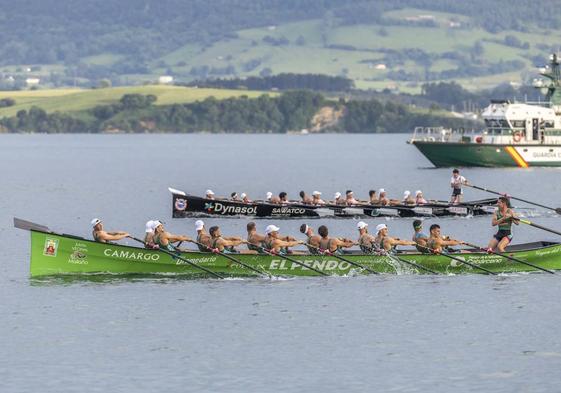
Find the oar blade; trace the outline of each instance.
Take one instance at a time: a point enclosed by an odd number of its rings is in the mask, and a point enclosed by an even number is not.
[[[26,230],[31,230],[43,232],[51,232],[51,230],[46,226],[21,219],[14,217],[13,221],[14,223],[14,227],[19,229]]]

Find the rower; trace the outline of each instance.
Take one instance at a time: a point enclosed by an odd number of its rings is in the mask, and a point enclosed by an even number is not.
[[[325,205],[325,200],[324,202],[321,198],[322,193],[318,191],[313,191],[312,196],[312,204],[315,205]]]
[[[263,245],[262,244],[266,237],[257,233],[256,226],[255,222],[249,222],[246,227],[247,231],[247,249],[255,251],[260,251]]]
[[[497,206],[497,210],[493,215],[492,222],[492,226],[498,226],[498,230],[497,232],[490,241],[488,247],[488,252],[493,252],[495,248],[501,253],[505,252],[505,248],[512,240],[512,224],[519,225],[519,221],[513,210],[509,207],[510,205],[509,199],[505,196],[498,197]]]
[[[275,195],[274,197],[272,192],[267,192],[266,197],[266,202],[272,204],[279,204],[280,202],[280,198],[276,196]]]
[[[279,193],[279,203],[282,204],[288,204],[289,202],[287,195],[287,193],[283,191]]]
[[[340,255],[342,252],[342,248],[349,248],[355,245],[355,244],[352,240],[343,238],[332,238],[328,236],[328,229],[324,224],[318,228],[318,233],[321,237],[320,242],[320,252],[331,254],[335,253]]]
[[[387,194],[384,188],[380,188],[378,194],[379,192],[379,204],[383,206],[386,206],[390,204],[390,200],[387,196]]]
[[[346,203],[346,202],[342,197],[341,193],[340,192],[336,192],[334,195],[334,204],[337,205],[345,205]]]
[[[250,203],[252,202],[249,198],[246,193],[242,193],[240,196],[242,202],[245,203]]]
[[[362,221],[360,221],[357,226],[359,233],[359,238],[357,242],[360,248],[363,253],[368,254],[372,253],[377,247],[375,243],[375,237],[368,232],[368,224]]]
[[[172,252],[177,252],[181,250],[174,246],[170,243],[184,241],[189,242],[193,242],[192,238],[182,235],[175,235],[170,233],[166,231],[163,225],[160,221],[155,221],[153,225],[154,225],[154,235],[153,239],[155,244],[162,250],[166,250]]]
[[[197,234],[196,242],[198,243],[197,245],[200,251],[207,252],[211,247],[211,238],[206,231],[204,223],[202,220],[197,220],[195,223],[195,227]]]
[[[397,245],[415,245],[416,243],[412,241],[402,240],[398,238],[395,238],[388,236],[388,227],[384,224],[379,224],[376,228],[376,233],[375,244],[377,244],[381,250],[388,252],[389,251],[394,251]]]
[[[213,191],[209,189],[205,192],[205,195],[206,199],[214,200],[215,199],[214,195],[215,195]]]
[[[401,202],[402,204],[407,205],[414,205],[416,202],[414,198],[412,196],[410,191],[406,190],[404,193],[403,199]]]
[[[424,199],[423,194],[421,190],[417,190],[415,193],[415,202],[418,206],[419,205],[427,204],[428,202]]]
[[[131,236],[126,232],[121,231],[113,232],[107,232],[103,230],[103,225],[102,221],[98,218],[94,218],[91,223],[93,229],[92,234],[93,238],[96,242],[105,243],[111,241],[116,241]]]
[[[230,201],[239,201],[239,198],[237,192],[232,192],[230,197]]]
[[[369,193],[369,203],[373,205],[375,205],[379,204],[379,199],[376,193],[376,190],[370,190]]]
[[[360,203],[359,201],[354,198],[354,195],[352,190],[347,190],[346,193],[346,197],[345,201],[346,205],[356,205]],[[319,229],[318,230],[319,232]]]
[[[150,249],[157,249],[158,247],[154,242],[154,227],[155,221],[151,220],[149,220],[146,224],[145,232],[145,236],[144,240],[145,248]]]
[[[450,250],[445,250],[445,248],[449,246],[462,245],[466,244],[465,242],[457,240],[451,239],[448,237],[443,237],[441,234],[441,230],[439,224],[433,224],[430,228],[430,236],[426,243],[426,249],[431,252],[437,254],[444,252],[446,253]]]
[[[451,183],[452,193],[450,203],[454,204],[458,204],[462,202],[462,196],[463,192],[462,189],[462,185],[468,184],[467,180],[462,176],[461,177],[459,169],[454,169],[452,173]]]
[[[301,203],[304,204],[311,204],[312,202],[312,198],[310,198],[303,190],[301,191],[300,191],[299,195],[301,198]]]
[[[289,247],[293,247],[304,243],[303,241],[291,240],[284,240],[280,237],[278,231],[281,229],[273,225],[268,225],[265,230],[266,234],[266,237],[263,243],[264,246],[270,253],[283,255],[290,253]],[[290,237],[285,237],[286,239]]]
[[[308,249],[311,254],[319,254],[320,240],[320,236],[316,235],[314,235],[313,230],[313,229],[306,224],[302,224],[300,227],[300,232],[307,236],[307,240],[306,245]]]
[[[248,254],[254,254],[258,252],[251,250],[245,250],[241,252],[235,249],[234,247],[248,242],[239,237],[222,237],[222,235],[219,226],[213,226],[209,229],[209,233],[211,237],[211,247],[212,251],[220,253],[231,254],[237,254],[241,253]]]
[[[429,236],[422,232],[422,221],[420,220],[414,220],[413,223],[414,232],[412,240],[415,242],[417,250],[421,252],[427,252],[427,247],[426,247]]]

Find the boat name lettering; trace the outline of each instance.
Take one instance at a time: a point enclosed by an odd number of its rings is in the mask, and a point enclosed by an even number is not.
[[[542,152],[538,151],[537,152],[533,152],[532,155],[533,158],[556,158],[561,157],[561,153],[550,152],[540,151]]]
[[[344,271],[349,269],[351,265],[347,262],[334,260],[299,260],[302,264],[322,271],[327,270],[340,270]],[[307,267],[302,266],[296,263],[288,261],[284,259],[273,259],[270,264],[269,269],[274,270],[293,270],[297,269],[308,270]]]
[[[183,260],[177,259],[176,261],[176,265],[189,265],[189,262],[196,264],[205,263],[212,263],[216,261],[216,257],[202,257],[204,258],[191,259],[187,259]]]
[[[451,206],[447,209],[452,213],[462,215],[467,215],[468,213],[468,209],[464,207],[452,206]]]
[[[535,253],[536,256],[543,256],[547,255],[561,252],[561,246],[557,246],[557,247],[550,248],[545,250],[537,250]]]
[[[120,250],[116,250],[109,248],[104,250],[103,254],[108,257],[137,260],[142,261],[156,261],[160,259],[160,255],[156,253],[149,253],[130,251]]]
[[[307,209],[292,207],[282,207],[278,208],[273,208],[272,213],[270,213],[274,215],[297,214],[304,214],[306,210]]]
[[[256,214],[257,206],[236,206],[232,205],[228,206],[218,202],[214,203],[214,213],[218,213],[223,215],[230,214]]]

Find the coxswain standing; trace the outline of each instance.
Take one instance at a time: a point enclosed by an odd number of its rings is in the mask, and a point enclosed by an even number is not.
[[[512,224],[519,225],[519,221],[513,210],[509,207],[510,203],[508,197],[499,197],[497,203],[498,210],[494,214],[492,220],[492,226],[498,226],[498,231],[489,242],[488,249],[489,252],[493,252],[495,248],[501,253],[505,252],[505,249],[512,240]]]
[[[316,235],[314,235],[313,229],[306,224],[302,224],[300,227],[300,232],[307,236],[307,240],[306,245],[308,249],[311,254],[319,254],[320,240],[320,236]]]
[[[426,243],[426,248],[431,252],[437,254],[444,252],[446,252],[445,248],[451,246],[461,245],[465,245],[466,243],[462,241],[451,239],[448,237],[443,237],[441,233],[441,227],[437,224],[433,224],[430,228],[430,236]]]
[[[318,233],[321,237],[320,242],[320,252],[331,254],[335,253],[339,254],[342,253],[342,248],[350,248],[356,244],[351,240],[342,238],[332,238],[328,236],[328,229],[324,224],[318,228]]]
[[[166,250],[172,252],[177,252],[181,250],[174,246],[170,243],[184,241],[189,242],[193,242],[192,238],[182,235],[178,235],[172,234],[166,231],[162,223],[156,220],[154,223],[155,230],[154,237],[154,243],[158,246],[160,250]]]
[[[362,221],[360,221],[357,226],[359,233],[359,237],[357,243],[363,253],[369,254],[373,252],[377,247],[375,243],[375,237],[368,232],[368,224]]]
[[[283,255],[291,252],[288,247],[293,247],[304,243],[303,241],[291,240],[284,240],[280,237],[278,233],[280,229],[274,225],[268,225],[265,231],[266,233],[266,237],[263,243],[264,246],[270,253]],[[285,239],[291,238],[287,236]]]
[[[388,235],[388,227],[384,224],[379,224],[376,228],[376,234],[375,243],[379,246],[380,250],[387,252],[394,250],[397,245],[415,245],[416,243],[412,241],[402,240],[398,238],[393,238]]]
[[[461,177],[459,169],[454,169],[452,173],[451,183],[452,193],[450,203],[454,204],[458,204],[462,202],[462,196],[463,192],[462,189],[462,185],[468,184],[467,180],[462,176]]]
[[[312,204],[315,205],[325,205],[325,200],[324,202],[321,198],[322,193],[318,191],[313,191],[312,196]]]
[[[102,221],[98,218],[94,218],[91,223],[93,229],[92,234],[93,238],[96,242],[105,243],[111,241],[116,241],[131,236],[126,232],[121,231],[113,232],[107,232],[103,230],[103,225]]]
[[[197,220],[195,223],[195,227],[197,234],[196,242],[198,243],[197,245],[200,251],[207,252],[211,247],[211,237],[206,231],[204,222],[201,220]]]

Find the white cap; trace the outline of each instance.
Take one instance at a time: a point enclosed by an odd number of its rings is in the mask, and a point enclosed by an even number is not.
[[[164,225],[158,220],[154,220],[153,223],[153,228],[155,229],[159,227],[160,225]]]
[[[280,230],[280,228],[274,225],[268,225],[265,230],[265,233],[268,234],[273,233],[271,232],[276,232]]]
[[[368,224],[362,221],[361,221],[357,223],[357,228],[359,229],[363,229],[369,226],[368,225]]]
[[[208,195],[214,195],[214,192],[212,190],[208,189],[205,194]]]
[[[318,191],[313,191],[312,195],[314,196],[318,196],[322,195],[322,193]]]
[[[407,190],[404,192],[404,198],[408,198],[411,194],[411,192]]]
[[[201,220],[197,220],[195,223],[195,228],[197,231],[202,229],[204,226],[204,222]]]
[[[335,199],[337,199],[341,197],[341,193],[340,192],[336,192],[334,196]]]
[[[154,229],[153,225],[154,223],[154,221],[152,220],[150,220],[146,222],[146,227],[145,232],[148,233],[152,233]]]
[[[242,193],[240,196],[241,199],[244,199],[247,195],[248,194]]]
[[[378,234],[381,230],[386,229],[387,229],[387,228],[386,224],[378,224],[376,227],[376,233]]]
[[[95,218],[91,220],[91,224],[93,228],[94,227],[100,223],[102,222],[99,218]]]
[[[422,191],[421,190],[417,190],[416,192],[415,190],[415,195],[416,197],[421,194],[422,194]]]
[[[379,190],[379,194],[384,193],[386,192],[384,188],[380,188]]]
[[[272,192],[267,192],[266,194],[266,198],[269,199],[271,199],[273,195]]]

